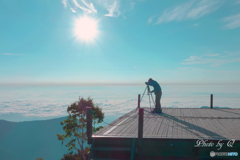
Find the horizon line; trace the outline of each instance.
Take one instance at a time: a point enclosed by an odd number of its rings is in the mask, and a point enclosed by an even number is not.
[[[56,82],[58,83],[0,83],[0,87],[5,86],[39,86],[141,86],[146,84],[144,83],[137,83],[139,82],[133,83],[69,83],[62,83]],[[240,85],[240,83],[192,83],[182,82],[178,83],[174,82],[163,82],[158,84],[163,85]]]

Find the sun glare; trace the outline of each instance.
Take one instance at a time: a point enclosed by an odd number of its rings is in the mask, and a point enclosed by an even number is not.
[[[75,24],[75,26],[74,33],[77,38],[84,41],[90,41],[97,37],[98,32],[97,27],[97,21],[89,17],[84,16],[86,17],[82,17],[78,19],[76,19]]]

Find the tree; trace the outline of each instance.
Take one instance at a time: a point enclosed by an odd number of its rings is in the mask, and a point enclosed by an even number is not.
[[[65,132],[65,134],[59,135],[61,134],[57,134],[58,140],[62,141],[62,145],[65,141],[65,146],[68,147],[68,151],[70,151],[75,150],[77,153],[80,159],[86,160],[86,153],[91,149],[88,147],[84,147],[84,143],[87,141],[86,124],[86,107],[92,107],[92,120],[94,124],[94,126],[96,122],[97,124],[102,122],[104,118],[104,113],[102,113],[102,109],[93,103],[93,98],[92,100],[89,96],[88,99],[80,98],[79,96],[79,101],[72,103],[67,109],[68,115],[67,119],[59,124],[63,125],[63,129]],[[64,155],[66,160],[69,158],[73,157],[72,159],[76,158],[76,156],[72,156],[72,152],[68,155],[70,156]],[[93,128],[94,132],[103,127],[101,126],[97,128]]]

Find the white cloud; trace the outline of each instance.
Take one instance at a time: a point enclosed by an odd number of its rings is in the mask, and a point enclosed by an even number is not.
[[[65,8],[67,7],[67,0],[63,0],[62,2]]]
[[[119,9],[120,6],[118,2],[115,0],[112,5],[109,5],[105,3],[105,5],[106,9],[110,12],[109,13],[104,15],[105,16],[114,17],[118,17],[121,13]]]
[[[75,5],[77,7],[84,11],[84,13],[88,13],[88,14],[93,12],[90,12],[92,11],[82,6],[75,0],[73,0],[73,2]]]
[[[17,100],[15,101],[2,102],[0,105],[0,116],[1,114],[14,113],[19,113],[25,116],[48,117],[51,116],[58,116],[67,115],[67,110],[66,112],[67,104],[65,103],[53,103],[50,101],[46,101],[23,100]]]
[[[93,13],[97,13],[97,11],[92,3],[87,3],[85,0],[81,0],[85,6],[87,6]]]
[[[135,8],[136,3],[135,2],[131,2],[130,4],[130,8],[133,9]]]
[[[196,19],[201,17],[216,10],[220,7],[221,4],[220,1],[206,0],[196,1],[192,1],[192,0],[180,5],[173,8],[169,8],[163,11],[162,15],[159,18],[157,22],[158,23],[167,23],[173,21],[179,21],[191,19]]]
[[[69,9],[74,13],[76,13],[76,11],[72,8]]]
[[[230,51],[225,51],[226,55],[229,56],[240,56],[240,51],[234,51],[236,52]]]
[[[187,59],[183,60],[184,61],[180,64],[187,65],[192,65],[205,64],[209,64],[211,66],[215,67],[231,63],[236,62],[240,62],[240,58],[223,58],[225,59],[217,58],[208,58],[197,56],[191,56]],[[212,54],[214,55],[210,55],[210,57],[214,57],[218,55],[219,54]]]
[[[152,23],[153,20],[155,16],[153,16],[148,19],[148,23]]]
[[[18,54],[6,53],[1,53],[1,55],[16,56],[20,56],[24,54]]]
[[[117,16],[121,15],[120,6],[120,0],[95,0],[94,3],[92,3],[87,0],[69,0],[71,1],[66,0],[62,0],[62,2],[65,8],[68,7],[74,13],[76,13],[80,8],[84,13],[85,14],[96,14],[98,13],[96,7],[94,6],[97,2],[99,6],[101,6],[109,12],[106,14],[104,14],[104,16],[113,17],[119,17]],[[127,4],[129,4],[129,8],[126,10],[134,10],[136,4],[137,3],[132,1]],[[127,16],[123,16],[125,20],[126,17]]]
[[[240,0],[238,0],[235,2],[235,6],[236,5],[240,4]]]
[[[67,115],[66,109],[68,105],[78,100],[79,95],[86,98],[90,95],[93,97],[95,103],[99,105],[99,107],[103,108],[105,115],[112,114],[120,113],[126,113],[136,108],[136,104],[137,100],[133,98],[137,97],[138,92],[135,87],[134,86],[132,92],[126,92],[129,91],[129,87],[114,87],[109,89],[106,87],[104,93],[101,88],[97,87],[93,89],[82,87],[76,87],[67,89],[67,91],[65,87],[56,87],[59,89],[52,89],[50,86],[42,90],[42,87],[38,87],[33,89],[25,89],[19,88],[3,89],[0,86],[0,120],[1,118],[1,114],[5,114],[16,113],[20,114],[24,116],[45,117],[56,116],[63,116]]]
[[[189,26],[189,28],[193,27],[197,27],[201,24],[196,23],[194,24]]]
[[[211,57],[215,57],[220,55],[217,53],[215,54],[207,54],[204,56]]]
[[[228,23],[224,26],[228,29],[232,29],[240,27],[240,14],[236,14],[238,15],[234,15],[227,17],[223,18],[223,21],[226,23]]]
[[[85,0],[81,0],[81,1],[86,7],[83,6],[78,3],[77,0],[73,0],[73,2],[76,7],[81,9],[81,11],[82,9],[85,14],[97,13],[97,11],[94,7],[92,3],[88,4]]]
[[[71,104],[69,103],[61,103],[48,100],[18,100],[14,101],[4,101],[0,102],[0,115],[3,114],[16,113],[21,114],[26,117],[29,116],[42,117],[59,116],[63,116],[67,115],[67,106]],[[109,99],[107,103],[105,100],[97,100],[95,101],[97,105],[103,109],[104,113],[108,114],[115,113],[126,113],[136,108],[135,104],[137,100],[135,99],[130,100],[122,99],[118,100],[114,99]]]

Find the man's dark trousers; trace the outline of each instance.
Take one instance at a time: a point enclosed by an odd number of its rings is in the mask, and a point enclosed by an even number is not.
[[[155,102],[156,104],[155,108],[157,108],[161,109],[161,105],[160,100],[162,95],[162,91],[157,91],[159,92],[155,93],[156,97],[155,95]]]

